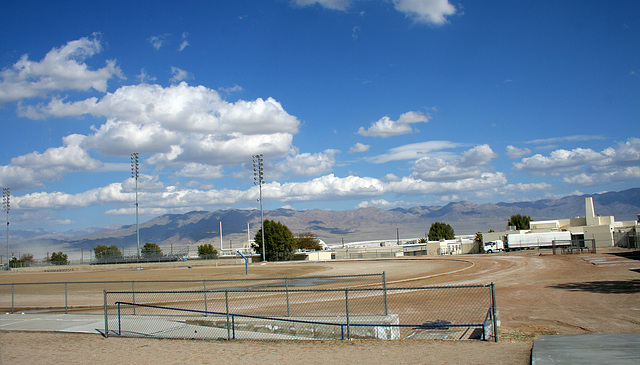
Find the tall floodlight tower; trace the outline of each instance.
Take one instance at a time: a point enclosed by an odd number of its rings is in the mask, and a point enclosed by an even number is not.
[[[137,257],[140,261],[140,247],[139,230],[138,209],[139,211],[138,196],[138,187],[139,165],[139,153],[136,152],[131,154],[131,168],[132,176],[135,180],[135,196],[136,218],[136,225],[137,247]]]
[[[254,178],[254,184],[259,186],[260,218],[261,216],[261,228],[262,250],[262,260],[266,261],[265,243],[264,232],[263,206],[262,191],[262,184],[264,183],[263,176],[263,154],[257,154],[253,156]]]
[[[10,200],[10,189],[9,187],[5,187],[4,189],[3,187],[3,194],[2,207],[6,214],[7,232],[6,236],[7,256],[7,270],[9,270],[9,264],[10,260],[9,255],[9,222]]]

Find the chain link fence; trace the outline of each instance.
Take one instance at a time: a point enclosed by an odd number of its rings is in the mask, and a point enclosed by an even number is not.
[[[387,288],[314,289],[222,289],[187,291],[104,291],[104,336],[244,340],[334,340],[357,339],[414,339],[497,340],[497,323],[494,284],[481,285]]]
[[[636,249],[640,248],[640,233],[635,227],[628,230],[620,230],[614,231],[614,241],[618,247],[620,247],[632,249]]]
[[[103,304],[103,291],[129,291],[133,293],[140,291],[202,291],[226,289],[284,289],[306,287],[321,288],[338,287],[374,287],[383,288],[386,284],[386,277],[385,273],[336,276],[322,276],[287,278],[259,278],[237,279],[203,280],[147,281],[91,281],[69,282],[21,283],[0,283],[0,311],[5,312],[70,312],[97,313],[102,314]]]
[[[595,239],[574,239],[570,240],[553,240],[551,248],[554,255],[560,253],[564,254],[567,253],[582,253],[586,252],[595,253],[597,252]]]
[[[159,252],[141,252],[139,256],[137,248],[118,248],[119,252],[115,254],[101,254],[97,258],[93,249],[87,250],[66,252],[66,260],[62,261],[51,260],[50,256],[56,252],[48,252],[36,251],[35,256],[44,257],[40,259],[34,258],[34,253],[16,252],[11,253],[9,259],[10,261],[9,268],[52,267],[63,269],[79,265],[127,264],[140,263],[157,263],[181,261],[190,255],[189,245],[162,245]],[[7,259],[2,255],[0,255],[3,269],[7,270]],[[210,259],[205,256],[204,259]]]

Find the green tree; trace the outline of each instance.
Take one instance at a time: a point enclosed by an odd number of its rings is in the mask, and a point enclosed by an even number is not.
[[[270,220],[264,220],[264,227],[265,249],[265,259],[268,261],[285,261],[293,258],[293,253],[295,250],[296,240],[293,234],[286,225]],[[255,252],[262,255],[262,228],[256,234],[252,246]]]
[[[314,233],[310,232],[302,232],[297,235],[295,241],[295,249],[315,250],[317,251],[322,250],[322,246],[320,245],[320,241]]]
[[[218,251],[214,249],[213,245],[211,244],[204,244],[198,246],[198,255],[203,259],[217,259],[218,257]]]
[[[59,252],[53,252],[50,257],[49,262],[54,265],[67,265],[68,263],[68,255],[61,251]]]
[[[148,243],[147,241],[141,250],[141,253],[142,257],[146,259],[162,256],[162,249],[155,243]]]
[[[94,249],[94,251],[96,259],[118,258],[122,258],[124,256],[123,255],[119,248],[115,245],[108,246],[104,245],[97,245]]]
[[[428,235],[428,239],[431,241],[438,241],[442,239],[454,239],[455,237],[453,228],[449,224],[438,222],[434,222],[431,226]]]
[[[427,238],[421,237],[418,241],[418,243],[427,243]]]
[[[519,230],[526,230],[530,229],[530,223],[531,219],[529,216],[525,216],[518,214],[517,215],[513,215],[511,216],[509,221],[508,222],[508,226],[514,226]]]

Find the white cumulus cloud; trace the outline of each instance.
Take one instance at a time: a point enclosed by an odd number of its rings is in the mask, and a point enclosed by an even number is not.
[[[274,167],[274,172],[282,174],[290,174],[296,176],[316,176],[331,171],[335,163],[335,155],[340,152],[334,149],[330,149],[323,152],[315,154],[308,153],[304,153],[293,156],[287,156],[285,160],[276,164]]]
[[[513,165],[516,170],[542,176],[557,176],[564,175],[563,179],[566,183],[585,185],[616,182],[637,181],[639,177],[638,172],[640,168],[640,138],[632,137],[626,141],[617,143],[614,147],[610,147],[598,152],[588,148],[578,148],[570,150],[560,149],[553,151],[547,156],[540,154],[525,158]]]
[[[428,141],[410,144],[409,144],[389,149],[387,153],[373,157],[369,161],[376,163],[383,163],[391,161],[406,160],[415,160],[430,155],[435,155],[435,151],[454,148],[461,146],[461,144],[448,141]],[[446,155],[446,152],[437,152],[438,156]]]
[[[369,145],[363,144],[358,142],[353,146],[352,146],[348,152],[351,153],[358,153],[365,152],[369,150],[371,146]]]
[[[292,3],[302,7],[307,6],[315,5],[317,4],[321,6],[329,9],[338,10],[346,10],[353,2],[353,0],[292,0]]]
[[[186,177],[190,178],[194,178],[204,180],[209,180],[216,179],[220,178],[224,176],[224,171],[222,166],[214,166],[197,163],[187,163],[177,174],[177,175]]]
[[[466,167],[484,165],[488,163],[493,159],[497,158],[497,154],[491,149],[489,145],[485,144],[471,148],[473,149],[465,151],[462,155],[459,161],[459,166]]]
[[[479,191],[492,190],[498,187],[506,185],[507,179],[503,173],[499,172],[494,173],[486,172],[474,177],[459,178],[451,181],[431,181],[409,177],[405,177],[398,181],[389,183],[389,190],[399,193],[412,194],[448,194],[466,192],[475,192]]]
[[[486,165],[497,156],[489,146],[485,144],[471,148],[460,155],[450,154],[442,155],[442,157],[434,156],[425,156],[415,161],[411,177],[426,181],[453,181],[463,179],[477,178],[483,175],[487,169],[484,165]]]
[[[86,148],[97,149],[108,155],[121,155],[133,150],[141,152],[163,154],[155,157],[155,161],[170,161],[201,162],[212,157],[218,163],[225,161],[231,164],[245,159],[253,153],[268,153],[278,157],[286,155],[291,149],[293,135],[298,132],[299,120],[287,113],[278,101],[271,98],[247,101],[242,100],[232,103],[223,100],[217,91],[201,86],[192,87],[183,82],[169,87],[146,84],[124,86],[100,99],[94,98],[68,103],[60,99],[52,99],[48,104],[25,109],[24,113],[34,117],[59,116],[77,116],[85,114],[108,118],[104,124],[96,128],[93,135],[87,136]],[[177,148],[181,151],[181,155],[175,155]]]
[[[447,17],[455,14],[457,10],[448,0],[391,0],[396,10],[404,14],[415,22],[433,25],[441,25],[447,22]],[[293,4],[304,7],[305,6],[319,5],[328,9],[345,11],[352,7],[358,0],[291,0]]]
[[[0,71],[0,103],[15,101],[28,98],[45,96],[53,91],[74,90],[88,90],[92,89],[106,93],[108,80],[115,76],[125,78],[114,60],[107,60],[105,67],[95,70],[91,70],[84,60],[103,50],[97,34],[69,42],[60,48],[54,48],[46,54],[44,58],[38,62],[29,60],[28,55],[24,55],[11,67]]]
[[[523,157],[527,155],[531,154],[531,150],[527,148],[518,148],[512,145],[508,145],[506,148],[507,156],[510,158],[515,159]]]
[[[436,25],[441,25],[447,22],[447,17],[456,14],[456,8],[446,0],[392,0],[394,4],[395,9],[403,13],[417,23],[422,23]]]
[[[360,127],[357,133],[364,136],[375,137],[388,137],[406,134],[415,132],[411,125],[412,124],[422,122],[427,123],[430,119],[430,117],[418,112],[411,111],[401,115],[399,119],[396,121],[391,120],[387,115],[377,121],[372,123],[370,127],[367,129]]]

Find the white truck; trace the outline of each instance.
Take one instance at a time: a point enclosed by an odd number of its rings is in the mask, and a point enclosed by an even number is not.
[[[554,243],[558,246],[567,245],[571,245],[571,232],[564,231],[562,232],[545,232],[535,233],[507,234],[505,241],[505,250],[507,251],[545,247],[552,247]]]
[[[487,243],[486,241],[482,247],[484,253],[488,253],[499,252],[504,250],[504,242],[501,240],[496,240],[488,242]]]

